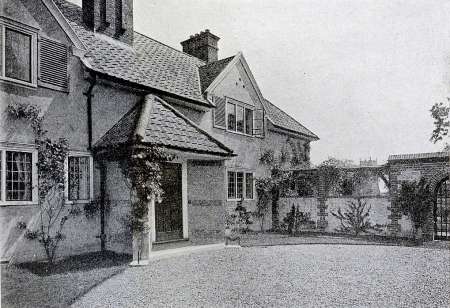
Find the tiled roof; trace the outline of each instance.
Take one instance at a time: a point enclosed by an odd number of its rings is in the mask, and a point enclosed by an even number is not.
[[[421,153],[407,154],[403,154],[389,155],[388,160],[388,161],[401,160],[410,160],[427,159],[442,158],[446,158],[450,160],[450,153],[448,152],[433,152],[431,153]]]
[[[264,107],[267,115],[271,123],[276,126],[280,128],[284,129],[310,137],[317,140],[320,138],[301,124],[289,115],[279,108],[266,99],[264,99]]]
[[[224,156],[231,156],[233,151],[221,143],[202,130],[195,124],[158,97],[151,95],[147,95],[144,103],[140,106],[135,107],[131,110],[95,144],[95,148],[107,148],[114,145],[125,144],[130,143],[134,135],[141,135],[143,143],[150,143],[155,145],[187,151]],[[139,126],[142,121],[142,130]]]
[[[200,80],[198,67],[205,65],[203,61],[161,43],[137,32],[134,32],[134,42],[132,47],[114,39],[88,30],[82,25],[82,11],[80,7],[65,0],[53,0],[85,46],[89,50],[82,60],[89,67],[95,71],[117,78],[162,91],[173,94],[205,104],[210,105],[203,97],[200,87]]]
[[[202,92],[204,92],[208,87],[217,77],[235,56],[232,56],[227,58],[223,59],[204,65],[199,68],[200,79],[201,83]]]

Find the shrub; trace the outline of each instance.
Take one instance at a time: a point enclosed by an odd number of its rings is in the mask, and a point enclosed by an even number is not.
[[[373,225],[370,220],[370,212],[371,208],[370,204],[367,208],[367,202],[360,198],[355,201],[347,201],[347,206],[343,211],[339,206],[337,212],[331,212],[332,215],[337,218],[340,222],[340,227],[335,230],[343,233],[352,233],[356,235],[367,232],[370,230],[378,231],[378,232],[382,231],[378,225]]]
[[[310,227],[314,226],[314,223],[315,222],[311,221],[310,213],[303,212],[299,211],[299,208],[292,205],[290,212],[289,212],[283,220],[283,226],[285,231],[289,234],[297,234],[300,230],[302,226],[306,226]]]
[[[246,208],[243,204],[243,200],[239,200],[235,209],[237,221],[237,223],[241,232],[245,233],[249,231],[249,226],[253,223],[250,218],[252,214],[249,210],[248,212]]]
[[[407,182],[402,183],[399,194],[395,200],[399,207],[402,214],[408,216],[413,226],[415,236],[417,236],[417,231],[425,225],[434,203],[433,196],[429,185],[423,177],[419,181]]]

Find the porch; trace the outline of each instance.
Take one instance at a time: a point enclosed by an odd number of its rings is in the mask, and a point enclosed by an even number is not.
[[[97,166],[97,185],[101,202],[101,229],[102,249],[123,253],[132,253],[135,260],[147,259],[155,243],[158,250],[169,243],[181,242],[175,245],[193,245],[207,243],[215,243],[223,241],[225,210],[225,160],[232,155],[232,151],[203,131],[168,104],[153,95],[148,95],[142,105],[134,108],[128,113],[95,144],[95,159]],[[173,159],[161,163],[161,187],[164,192],[162,200],[158,201],[152,198],[148,202],[147,228],[144,232],[132,234],[130,228],[123,222],[130,214],[131,207],[130,186],[123,172],[124,165],[132,150],[137,147],[151,146],[159,147]]]

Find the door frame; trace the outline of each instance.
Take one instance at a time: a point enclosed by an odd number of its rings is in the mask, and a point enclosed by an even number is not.
[[[187,160],[175,159],[169,163],[181,164],[182,180],[182,226],[183,240],[187,240],[189,238],[188,221],[188,210],[187,187]],[[156,242],[156,218],[155,205],[155,201],[153,198],[150,205],[152,209],[148,212],[151,216],[150,220],[151,224],[151,238],[152,242]]]

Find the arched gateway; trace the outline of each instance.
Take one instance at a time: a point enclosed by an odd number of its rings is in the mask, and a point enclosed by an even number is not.
[[[433,210],[434,218],[434,234],[436,239],[450,240],[450,183],[448,175],[437,185],[436,190],[436,195],[434,211]]]

